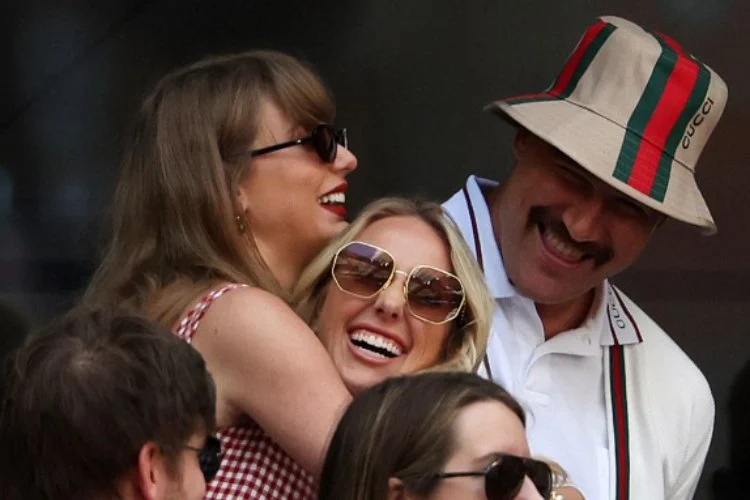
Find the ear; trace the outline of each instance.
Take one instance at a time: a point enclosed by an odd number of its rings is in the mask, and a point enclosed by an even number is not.
[[[240,214],[244,214],[247,210],[248,204],[248,197],[246,191],[240,182],[236,187],[235,198],[234,203],[236,210],[238,210]]]
[[[148,442],[141,447],[138,455],[137,472],[136,476],[137,484],[135,489],[141,494],[144,499],[151,500],[161,497],[166,487],[168,479],[163,454],[155,442]]]
[[[388,490],[386,500],[414,500],[417,498],[407,491],[401,479],[394,477],[388,478]]]

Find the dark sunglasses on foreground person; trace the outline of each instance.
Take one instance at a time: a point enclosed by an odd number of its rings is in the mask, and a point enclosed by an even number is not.
[[[209,483],[216,475],[220,467],[222,457],[220,440],[213,436],[209,436],[202,448],[195,447],[186,445],[185,448],[194,451],[198,453],[199,465],[201,471],[204,477],[206,483]]]
[[[469,476],[483,476],[485,481],[485,492],[488,500],[512,500],[522,488],[525,477],[529,477],[542,497],[546,499],[551,499],[553,484],[553,475],[550,466],[542,461],[505,454],[500,454],[497,459],[483,470],[473,471],[440,472],[435,475],[440,479]]]
[[[464,288],[459,278],[451,273],[431,266],[423,265],[414,266],[409,273],[396,269],[395,260],[387,250],[364,242],[354,241],[345,245],[337,251],[332,263],[332,275],[335,283],[342,292],[365,299],[371,298],[388,288],[397,273],[406,276],[403,287],[404,294],[409,312],[418,319],[433,324],[443,324],[456,318],[461,311],[465,301]]]
[[[231,158],[235,160],[244,157],[256,157],[293,146],[310,144],[323,162],[330,163],[334,162],[337,156],[338,145],[348,149],[348,140],[346,127],[336,131],[330,124],[319,124],[312,129],[310,135],[299,139],[284,142],[258,149],[244,152],[235,155]]]

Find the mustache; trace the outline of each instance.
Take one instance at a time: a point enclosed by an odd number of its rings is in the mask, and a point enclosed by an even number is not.
[[[539,225],[544,228],[552,231],[559,238],[568,245],[580,251],[585,255],[584,259],[589,258],[593,260],[595,266],[598,267],[607,263],[613,258],[614,254],[612,248],[588,241],[577,241],[572,238],[564,223],[560,220],[552,216],[547,208],[543,207],[532,207],[529,213],[528,222],[529,227]]]

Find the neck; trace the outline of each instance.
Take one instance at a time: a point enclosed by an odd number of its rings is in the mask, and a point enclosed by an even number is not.
[[[261,256],[271,272],[281,287],[283,291],[290,292],[296,283],[307,261],[306,257],[296,253],[294,248],[286,245],[273,245],[256,238],[256,243]]]
[[[581,326],[588,316],[590,310],[595,296],[595,288],[581,296],[562,303],[552,304],[548,304],[536,303],[535,306],[543,325],[545,337],[548,340],[565,331],[576,328]]]

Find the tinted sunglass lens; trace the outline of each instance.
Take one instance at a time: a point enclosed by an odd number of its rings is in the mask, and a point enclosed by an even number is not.
[[[334,278],[341,289],[346,292],[364,298],[371,297],[378,293],[388,281],[393,271],[394,263],[390,256],[379,249],[362,243],[355,242],[349,244],[340,250],[335,259],[332,272]]]
[[[209,483],[216,476],[221,464],[221,449],[219,440],[213,437],[209,437],[199,455],[199,466],[204,477],[206,483]]]
[[[408,305],[414,315],[425,320],[438,323],[453,319],[458,313],[463,301],[463,287],[457,278],[438,270],[426,267],[414,269],[409,279],[408,294]]]
[[[334,132],[331,126],[324,124],[320,124],[314,129],[312,135],[312,141],[314,149],[323,162],[332,162],[335,160],[337,151],[337,146]]]
[[[534,484],[542,497],[549,498],[553,485],[552,473],[548,464],[537,460],[526,459],[526,473]]]
[[[485,473],[485,489],[488,500],[512,500],[518,493],[523,485],[524,478],[526,474],[526,469],[521,459],[513,456],[504,456]]]
[[[347,130],[346,128],[342,128],[342,129],[336,132],[335,133],[335,140],[337,144],[342,146],[343,147],[348,149],[348,139]]]

